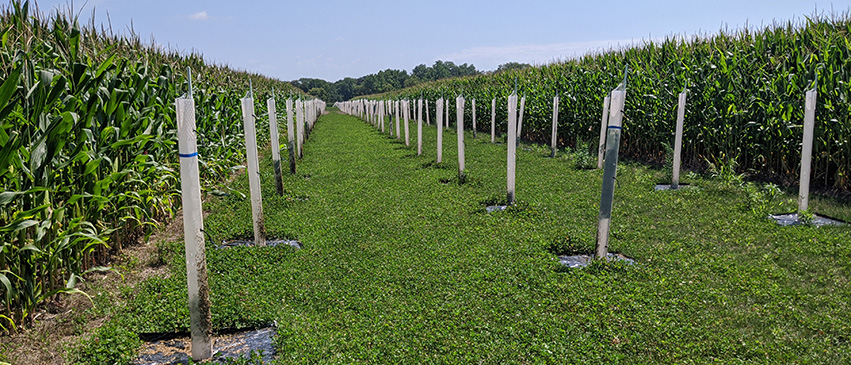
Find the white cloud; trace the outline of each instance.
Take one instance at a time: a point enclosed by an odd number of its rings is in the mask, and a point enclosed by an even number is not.
[[[207,12],[205,11],[201,11],[190,15],[189,18],[193,20],[205,20],[209,19],[209,16]]]
[[[561,43],[547,44],[528,44],[469,48],[450,54],[441,55],[438,59],[453,61],[457,64],[462,63],[470,63],[476,65],[477,69],[484,70],[494,69],[500,64],[508,62],[519,62],[535,64],[546,64],[552,62],[571,59],[588,53],[601,52],[611,49],[617,49],[644,42],[644,40],[600,40],[598,41]]]

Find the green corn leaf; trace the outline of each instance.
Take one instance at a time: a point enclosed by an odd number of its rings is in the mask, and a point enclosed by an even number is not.
[[[106,71],[111,68],[115,59],[116,55],[114,53],[113,55],[103,62],[98,68],[95,74],[95,78],[100,78],[102,74]]]
[[[21,68],[15,68],[7,77],[0,88],[0,107],[5,108],[11,97],[17,88],[21,72]],[[0,115],[1,118],[5,116]]]

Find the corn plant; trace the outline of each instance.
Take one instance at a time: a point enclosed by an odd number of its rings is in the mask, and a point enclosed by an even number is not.
[[[424,96],[432,101],[449,90],[462,90],[471,98],[489,100],[494,97],[502,103],[512,91],[515,79],[528,99],[522,139],[545,144],[549,137],[552,94],[559,93],[562,101],[557,139],[566,147],[575,147],[595,138],[603,97],[621,81],[618,72],[629,64],[631,96],[626,103],[622,154],[627,157],[662,162],[665,155],[664,143],[672,139],[677,101],[676,94],[686,85],[690,95],[685,121],[683,155],[683,164],[706,167],[704,160],[716,163],[724,156],[733,156],[745,171],[752,170],[795,182],[802,134],[804,91],[813,86],[816,77],[819,96],[813,164],[813,184],[848,191],[851,187],[851,143],[851,103],[846,102],[851,91],[851,14],[808,18],[801,23],[778,23],[758,31],[747,29],[731,33],[723,31],[711,37],[670,37],[660,42],[649,41],[638,47],[587,55],[573,60],[528,69],[425,83],[411,88],[369,97],[388,98]],[[505,133],[505,105],[497,104],[498,131]],[[488,114],[489,105],[483,105],[483,113]]]
[[[113,251],[150,233],[152,227],[169,218],[180,208],[174,100],[186,91],[185,69],[190,66],[199,77],[194,80],[203,187],[208,191],[239,167],[244,157],[238,98],[248,90],[249,77],[262,95],[273,87],[284,92],[299,93],[287,83],[206,64],[201,56],[144,46],[136,35],[118,36],[96,30],[94,26],[80,27],[75,17],[58,13],[45,17],[30,12],[29,2],[15,1],[0,10],[0,124],[0,239],[0,330],[13,331],[27,325],[38,305],[63,293],[79,293],[75,286],[86,272],[108,269],[96,265]],[[258,134],[268,137],[268,126]],[[258,116],[266,112],[258,105]]]

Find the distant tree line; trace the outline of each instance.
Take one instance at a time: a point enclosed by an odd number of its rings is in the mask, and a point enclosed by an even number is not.
[[[332,83],[321,79],[309,78],[303,78],[290,82],[296,87],[329,103],[348,100],[358,96],[387,92],[414,86],[421,83],[454,77],[471,76],[482,74],[471,64],[456,65],[453,61],[444,61],[438,60],[431,66],[421,64],[415,67],[410,74],[405,70],[387,69],[355,79],[350,77],[345,78]],[[531,65],[511,62],[499,66],[496,72],[512,69],[529,67]]]

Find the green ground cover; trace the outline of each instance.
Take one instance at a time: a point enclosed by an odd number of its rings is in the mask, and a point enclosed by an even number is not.
[[[777,227],[766,214],[795,211],[793,198],[758,185],[741,183],[734,174],[721,172],[715,179],[689,174],[683,179],[698,188],[674,192],[653,192],[654,184],[665,182],[668,172],[626,162],[619,167],[610,249],[635,259],[635,265],[597,263],[586,269],[565,270],[557,263],[556,254],[593,252],[602,171],[576,168],[576,155],[563,150],[552,160],[547,147],[525,145],[518,149],[517,206],[503,212],[485,213],[486,205],[505,200],[505,145],[489,143],[489,136],[466,136],[467,181],[459,185],[454,131],[445,132],[444,163],[435,165],[435,126],[425,128],[424,155],[416,156],[415,125],[411,147],[390,139],[358,119],[333,112],[319,119],[296,174],[284,176],[285,196],[277,197],[269,157],[261,165],[266,226],[271,238],[297,238],[305,247],[297,252],[289,247],[208,249],[213,322],[217,329],[278,324],[277,357],[281,363],[406,363],[651,362],[815,362],[846,363],[851,361],[851,289],[847,283],[851,262],[851,227]],[[189,327],[182,242],[160,244],[163,259],[172,269],[169,277],[149,279],[139,286],[105,328],[122,328],[131,342],[134,333],[184,331]],[[253,238],[249,200],[236,194],[208,199],[205,229],[214,241]],[[851,221],[851,209],[828,199],[817,199],[815,209]],[[230,187],[248,196],[248,180],[243,174]],[[86,343],[77,350],[84,354],[99,353],[98,344]]]

